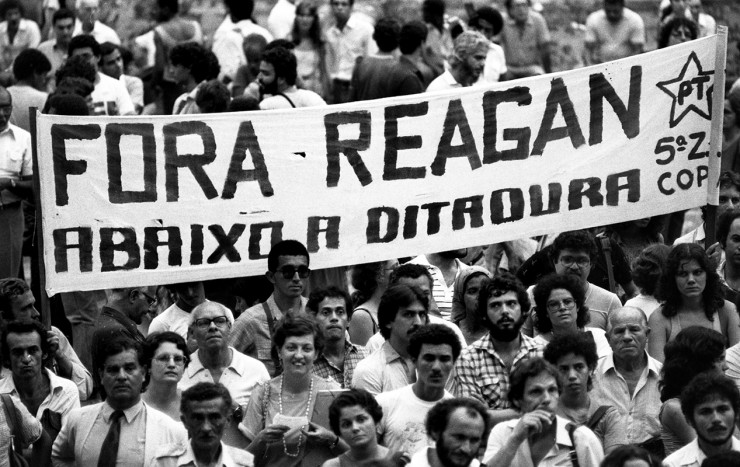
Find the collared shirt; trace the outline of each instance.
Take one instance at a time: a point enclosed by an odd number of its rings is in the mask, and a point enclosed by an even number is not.
[[[269,374],[263,364],[254,358],[245,355],[230,347],[232,354],[232,359],[228,367],[224,369],[218,382],[228,389],[234,402],[243,407],[247,406],[253,389],[258,384],[269,380]],[[205,368],[199,358],[199,350],[191,354],[191,360],[183,375],[182,379],[178,384],[178,388],[183,391],[200,382],[214,382],[211,372]]]
[[[357,57],[373,55],[377,52],[377,46],[372,38],[374,27],[355,15],[351,15],[343,29],[339,29],[335,24],[331,24],[324,32],[327,49],[326,66],[330,78],[350,81]]]
[[[12,43],[8,34],[8,25],[7,21],[0,22],[0,70],[4,70],[12,65],[16,57],[24,50],[31,48],[35,48],[40,44],[41,36],[38,25],[32,20],[21,18],[18,30],[14,37]]]
[[[411,359],[404,359],[391,345],[387,339],[380,348],[358,363],[352,380],[351,387],[365,389],[374,395],[403,387],[414,382],[415,378],[415,368]]]
[[[221,453],[214,465],[216,467],[252,467],[254,464],[254,456],[249,452],[226,445],[221,441]],[[172,455],[168,455],[158,456],[154,465],[157,467],[200,467],[196,460],[192,446],[189,442],[184,450],[178,449],[169,453],[174,453],[183,452],[176,458]],[[174,448],[180,448],[179,445]]]
[[[510,385],[509,376],[511,370],[497,353],[494,348],[490,334],[488,334],[463,350],[455,366],[454,388],[453,393],[458,397],[470,397],[484,403],[490,409],[502,409],[511,408],[507,397]],[[527,336],[520,334],[521,343],[519,350],[514,359],[511,368],[515,368],[519,361],[529,358],[542,356],[543,352],[542,344]]]
[[[192,91],[181,94],[176,100],[173,106],[173,115],[186,114],[198,114],[202,112],[196,102],[197,93],[205,82],[205,80],[196,86]]]
[[[707,457],[705,453],[701,449],[698,444],[698,438],[692,441],[688,444],[667,457],[663,462],[663,467],[699,467]],[[732,451],[740,451],[740,440],[732,436]]]
[[[275,368],[271,354],[272,343],[271,332],[263,304],[260,303],[244,311],[234,323],[228,343],[240,352],[258,359],[264,364],[271,376],[275,376]],[[276,324],[285,312],[304,313],[307,301],[306,297],[301,297],[301,304],[299,309],[281,310],[275,301],[273,293],[264,303],[270,310]]]
[[[431,464],[429,460],[429,451],[436,448],[430,447],[426,447],[412,455],[410,462],[405,467],[431,467]],[[481,465],[479,459],[473,459],[468,467],[478,467]]]
[[[156,332],[172,331],[182,336],[187,342],[188,338],[188,330],[191,314],[178,307],[174,302],[170,307],[153,319],[149,327],[148,333],[152,334]],[[233,313],[228,309],[226,309],[226,316],[232,324],[234,322]]]
[[[523,27],[517,24],[515,20],[507,16],[504,21],[504,26],[501,33],[501,43],[504,48],[507,66],[522,67],[535,66],[543,71],[541,50],[551,42],[550,34],[545,20],[539,13],[530,10],[529,15]]]
[[[120,38],[114,29],[101,22],[96,20],[90,33],[98,42],[99,44],[103,44],[105,42],[111,42],[117,45],[121,44]],[[83,32],[82,26],[82,22],[76,19],[72,36],[82,35],[88,33]]]
[[[431,92],[459,88],[463,87],[462,84],[458,83],[454,77],[449,70],[445,70],[442,74],[433,80],[429,85],[426,90],[426,92]]]
[[[17,181],[24,177],[30,177],[33,172],[33,166],[31,148],[31,140],[30,133],[12,124],[8,123],[8,127],[4,130],[0,132],[0,178],[10,178]],[[21,198],[9,190],[0,190],[0,205],[18,202]]]
[[[433,279],[433,287],[432,294],[441,315],[444,319],[449,320],[451,311],[454,288],[454,280],[452,285],[447,286],[443,272],[438,267],[431,264],[425,255],[419,255],[408,263],[422,265],[427,267]],[[458,259],[455,259],[457,269],[455,277],[456,279],[462,270],[469,267]]]
[[[38,408],[35,417],[40,420],[43,414],[46,409],[61,414],[64,421],[67,415],[72,409],[80,407],[80,401],[77,386],[69,380],[59,377],[49,370],[44,368],[50,382],[50,392],[44,399]],[[19,397],[11,371],[4,368],[0,380],[0,393],[9,393],[15,397]]]
[[[221,67],[220,78],[227,76],[233,80],[239,67],[246,64],[246,58],[242,46],[244,38],[253,33],[258,34],[264,37],[269,44],[273,39],[272,35],[265,29],[248,19],[233,23],[229,14],[224,20],[214,33],[212,51],[216,56]]]
[[[91,373],[87,369],[81,361],[66,336],[57,328],[53,326],[49,330],[59,339],[59,347],[58,354],[61,355],[71,363],[72,371],[69,379],[75,384],[78,390],[79,397],[81,401],[87,400],[90,396],[93,390],[93,382]]]
[[[659,419],[660,403],[660,393],[658,385],[662,364],[650,356],[645,352],[648,362],[635,388],[634,394],[630,395],[627,383],[614,366],[613,354],[609,354],[599,360],[593,376],[593,388],[590,395],[593,404],[597,406],[606,405],[615,407],[623,418],[623,422],[626,427],[628,444],[638,444],[660,434],[661,425]]]
[[[33,417],[26,408],[24,404],[15,396],[11,395],[11,399],[13,403],[14,407],[7,407],[8,411],[16,410],[16,418],[19,422],[21,426],[15,426],[15,434],[24,448],[37,441],[41,435],[43,430],[40,421]],[[9,467],[9,460],[7,455],[13,433],[10,432],[4,409],[0,407],[0,454],[0,467]],[[0,405],[4,402],[0,400]]]
[[[143,402],[139,402],[128,409],[123,410],[124,415],[121,419],[119,445],[126,448],[118,450],[117,465],[125,466],[144,465],[144,451],[146,432],[146,413]],[[86,440],[82,458],[75,459],[76,465],[85,466],[96,466],[100,455],[100,451],[111,425],[111,419],[114,409],[105,401],[98,413],[91,430]]]
[[[346,338],[344,347],[345,351],[343,365],[343,369],[340,369],[328,360],[323,353],[319,355],[313,366],[313,373],[323,378],[333,378],[343,389],[349,386],[352,381],[354,370],[359,362],[369,355],[364,347],[353,344]]]
[[[555,442],[553,446],[539,463],[537,467],[551,467],[571,465],[569,457],[573,444],[567,430],[568,420],[556,415],[557,423],[555,437]],[[584,467],[589,466],[595,467],[599,465],[604,456],[603,449],[597,436],[588,428],[581,426],[576,429],[573,434],[579,465]],[[497,424],[491,432],[483,459],[484,464],[491,465],[490,461],[507,443],[520,419],[514,419]],[[532,457],[528,440],[524,440],[519,446],[509,467],[528,467],[533,466]]]

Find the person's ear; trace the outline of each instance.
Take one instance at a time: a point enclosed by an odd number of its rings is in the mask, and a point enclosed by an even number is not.
[[[140,293],[138,289],[131,289],[129,292],[129,294],[128,299],[130,304],[131,304],[135,303],[139,294]]]
[[[275,272],[271,271],[268,270],[265,274],[266,277],[270,283],[275,284]]]

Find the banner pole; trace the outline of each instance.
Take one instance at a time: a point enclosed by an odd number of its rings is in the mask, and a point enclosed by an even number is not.
[[[728,28],[725,26],[718,26],[713,85],[711,126],[709,160],[708,162],[707,207],[705,223],[705,248],[715,243],[716,219],[719,192],[718,185],[722,162],[722,155],[721,150],[722,144],[722,123],[724,110]]]
[[[36,223],[36,238],[38,251],[39,269],[39,275],[38,279],[40,287],[40,303],[41,321],[47,329],[51,327],[50,305],[50,301],[46,291],[46,277],[44,256],[42,210],[40,191],[40,183],[37,143],[38,145],[37,130],[37,107],[31,107],[29,115],[32,145],[34,196],[36,207],[35,213]]]

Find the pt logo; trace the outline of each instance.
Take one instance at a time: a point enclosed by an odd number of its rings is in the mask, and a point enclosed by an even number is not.
[[[692,51],[677,78],[660,82],[655,85],[673,99],[671,108],[670,121],[670,127],[673,128],[680,123],[683,118],[692,111],[707,120],[711,120],[711,107],[713,87],[712,75],[715,71],[704,71],[695,52]]]

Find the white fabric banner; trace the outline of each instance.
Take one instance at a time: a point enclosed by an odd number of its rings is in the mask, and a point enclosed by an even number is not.
[[[37,139],[46,287],[49,293],[264,274],[271,242],[293,237],[309,247],[312,269],[339,266],[498,242],[522,237],[615,223],[716,202],[720,152],[710,145],[713,87],[718,58],[715,53],[722,36],[713,37],[589,68],[480,87],[318,108],[206,115],[147,117],[73,117],[37,115]],[[715,134],[721,123],[721,107],[715,112]]]

